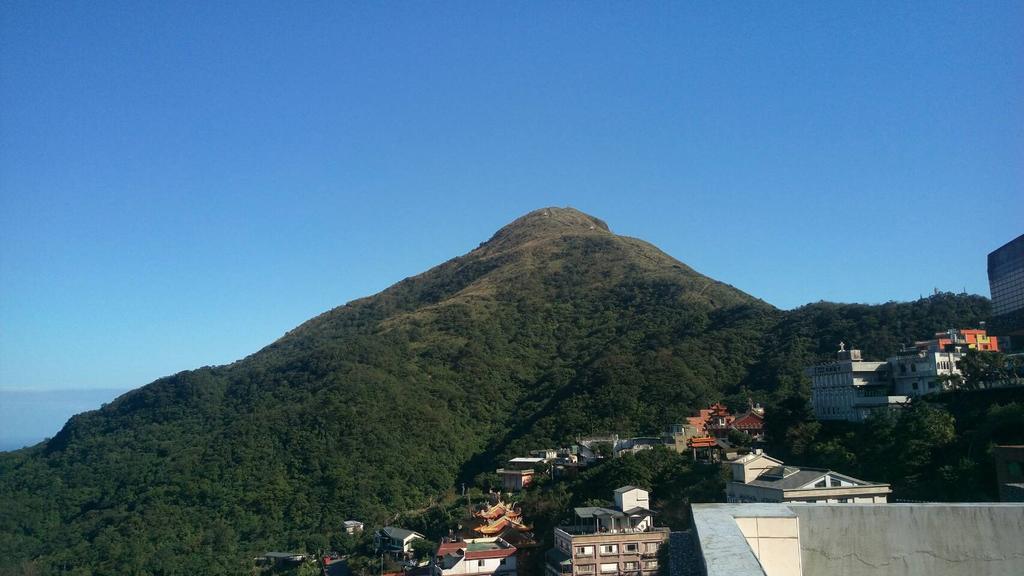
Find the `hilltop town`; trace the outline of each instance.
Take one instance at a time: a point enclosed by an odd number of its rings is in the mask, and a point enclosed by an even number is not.
[[[767,453],[766,409],[751,399],[739,411],[717,401],[657,435],[631,437],[620,432],[581,437],[566,447],[536,449],[511,458],[491,474],[480,474],[478,483],[434,506],[442,515],[417,514],[406,518],[417,530],[397,525],[380,526],[365,533],[363,522],[345,521],[346,542],[362,541],[346,553],[318,551],[317,555],[269,553],[258,560],[273,571],[315,566],[323,574],[383,574],[387,576],[513,576],[523,574],[554,576],[614,574],[642,576],[718,574],[706,564],[713,558],[721,562],[721,552],[706,548],[708,534],[736,524],[762,570],[737,574],[801,575],[798,524],[802,521],[828,531],[839,519],[804,514],[805,508],[786,508],[790,503],[873,506],[915,501],[898,498],[889,483],[855,477],[840,469],[789,463]],[[808,366],[814,417],[826,426],[875,426],[913,412],[931,398],[958,394],[959,399],[995,393],[1024,399],[1024,381],[1018,364],[1001,353],[998,338],[981,329],[952,328],[900,348],[886,361],[863,361],[860,350],[839,343],[835,360]],[[664,493],[657,501],[648,487],[625,484],[603,494],[588,489],[628,475],[594,473],[598,470],[649,466],[678,465],[720,489],[719,493],[691,493],[686,503],[693,509],[681,519],[670,512],[681,504]],[[1001,500],[1024,502],[1023,446],[995,447],[993,454]],[[567,485],[597,497],[560,511],[549,508],[567,500],[549,495],[567,493]],[[990,516],[995,526],[1003,526],[1024,509],[974,506]],[[900,506],[872,511],[879,522],[907,522]],[[964,508],[922,508],[937,519],[954,519]],[[977,367],[995,361],[1010,368],[982,373]],[[1005,550],[1012,540],[1003,539],[992,545]],[[441,535],[435,542],[424,534]]]

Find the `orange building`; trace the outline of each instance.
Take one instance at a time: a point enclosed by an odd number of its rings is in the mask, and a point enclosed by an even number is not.
[[[950,329],[944,332],[937,332],[933,340],[916,342],[915,347],[919,349],[924,349],[934,347],[941,351],[951,350],[957,346],[980,351],[999,351],[998,338],[995,336],[988,336],[986,330],[980,329]]]

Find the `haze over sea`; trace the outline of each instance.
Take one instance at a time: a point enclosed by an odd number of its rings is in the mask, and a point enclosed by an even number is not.
[[[74,414],[99,408],[103,404],[111,401],[127,390],[111,389],[24,390],[8,390],[0,389],[0,451],[14,450],[35,444],[55,434],[63,423]]]

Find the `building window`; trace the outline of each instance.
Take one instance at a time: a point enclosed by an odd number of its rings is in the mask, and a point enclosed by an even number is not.
[[[645,547],[645,551],[649,553],[655,553],[658,551],[659,545],[658,543],[646,543]]]
[[[600,566],[600,573],[618,573],[618,563],[602,563]]]
[[[653,560],[651,561],[645,561],[644,564],[644,569],[646,570],[657,569],[658,567],[658,562]]]
[[[629,553],[633,553],[637,552],[638,546],[636,543],[628,543],[624,545],[625,547],[625,551]]]
[[[590,574],[594,572],[594,565],[590,564],[586,565],[581,565],[576,567],[576,573],[583,574]]]
[[[482,560],[478,560],[478,566],[483,567],[481,566],[485,566],[486,562],[485,560],[481,559]]]
[[[618,551],[618,546],[615,544],[608,545],[602,545],[600,549],[601,554],[616,554]]]
[[[635,562],[625,562],[623,565],[623,569],[626,570],[638,570],[639,568],[639,563],[634,561]]]
[[[577,556],[589,556],[593,555],[594,551],[594,546],[581,546],[576,548],[576,552]]]
[[[826,481],[827,480],[823,479],[815,483],[814,487],[818,488],[822,488],[826,487]]]
[[[831,482],[831,486],[834,487],[838,487],[842,485],[841,481],[835,478],[831,478],[830,480]]]

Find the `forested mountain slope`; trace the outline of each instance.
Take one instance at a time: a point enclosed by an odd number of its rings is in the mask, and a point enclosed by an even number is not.
[[[645,242],[613,234],[602,221],[572,209],[549,208],[530,213],[507,226],[475,250],[371,296],[336,308],[304,323],[264,349],[233,364],[179,373],[126,394],[102,409],[76,416],[48,443],[0,457],[0,566],[11,571],[35,570],[81,574],[183,574],[247,572],[254,553],[323,545],[349,517],[378,522],[398,510],[420,506],[461,479],[492,468],[501,457],[568,442],[574,435],[605,431],[656,433],[702,405],[747,388],[769,396],[807,393],[801,370],[807,362],[827,356],[841,338],[881,357],[898,342],[924,337],[948,325],[970,325],[988,315],[988,301],[979,297],[942,295],[914,303],[876,306],[815,304],[787,313],[697,272]]]

